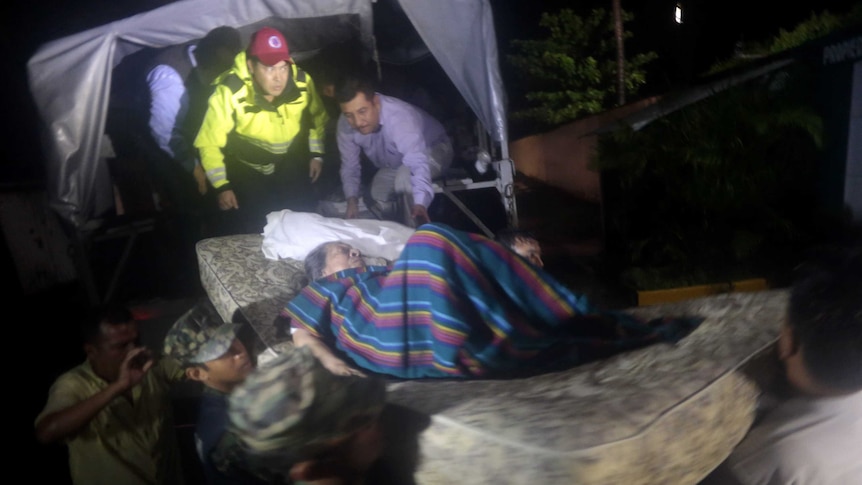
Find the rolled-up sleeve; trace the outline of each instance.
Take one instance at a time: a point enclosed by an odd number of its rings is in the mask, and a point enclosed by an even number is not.
[[[409,116],[405,114],[387,121],[397,128],[393,140],[398,151],[403,154],[402,164],[410,168],[412,192],[415,204],[422,204],[425,208],[429,206],[434,197],[427,151],[428,150],[424,135],[420,118],[413,116]]]
[[[360,154],[361,148],[353,139],[353,130],[347,121],[344,117],[340,115],[337,126],[337,142],[341,159],[340,173],[344,195],[348,198],[353,197],[358,197],[361,177]]]

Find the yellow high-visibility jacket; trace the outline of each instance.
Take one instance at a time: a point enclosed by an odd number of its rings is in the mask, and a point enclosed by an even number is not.
[[[329,118],[310,76],[291,63],[291,77],[285,90],[270,103],[256,92],[246,61],[245,51],[236,56],[233,67],[218,78],[215,90],[209,99],[207,111],[193,146],[199,150],[201,163],[212,186],[218,190],[226,190],[230,188],[225,169],[224,157],[230,157],[266,175],[272,174],[276,164],[287,152],[299,132],[303,111],[307,108],[310,114],[309,151],[314,154],[323,154],[325,127]]]

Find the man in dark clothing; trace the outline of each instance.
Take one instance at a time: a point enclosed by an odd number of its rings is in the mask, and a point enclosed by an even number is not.
[[[210,455],[227,429],[228,421],[228,396],[234,388],[244,381],[255,367],[245,347],[237,337],[239,324],[224,323],[208,300],[204,299],[178,319],[165,338],[164,353],[176,359],[182,364],[189,379],[201,382],[203,387],[195,433],[196,450],[204,468],[204,473],[209,484],[253,484],[258,483],[253,477],[226,475],[215,468]]]
[[[176,198],[168,203],[188,204],[188,190],[183,190],[189,180],[178,169],[187,174],[192,174],[199,194],[207,193],[206,177],[192,143],[202,123],[208,99],[213,90],[213,81],[231,66],[234,57],[241,49],[240,33],[234,28],[223,26],[211,30],[201,41],[168,47],[160,51],[149,64],[146,77],[149,105],[148,127],[151,138],[161,153],[151,154],[154,162],[169,167],[154,167],[168,190],[167,197]]]

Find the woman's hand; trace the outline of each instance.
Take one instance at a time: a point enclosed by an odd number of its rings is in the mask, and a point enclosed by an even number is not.
[[[321,363],[331,372],[336,375],[348,376],[353,375],[363,377],[367,377],[364,373],[351,367],[345,362],[337,357],[331,355],[331,358],[321,359]]]
[[[345,362],[334,354],[318,337],[303,329],[295,328],[292,336],[294,343],[297,348],[305,346],[309,347],[312,353],[321,363],[325,368],[334,374],[346,376],[353,375],[362,377],[366,377],[365,374],[351,367]]]

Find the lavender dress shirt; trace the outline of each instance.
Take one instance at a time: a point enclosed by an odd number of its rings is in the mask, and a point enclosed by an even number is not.
[[[450,141],[443,126],[429,114],[410,104],[393,97],[386,96],[378,93],[381,101],[380,130],[365,136],[353,129],[343,115],[339,117],[337,129],[337,141],[341,156],[341,179],[345,197],[359,197],[361,173],[360,160],[360,152],[364,153],[376,167],[394,169],[404,165],[410,167],[414,202],[428,207],[434,196],[428,162],[429,149],[438,143]]]

